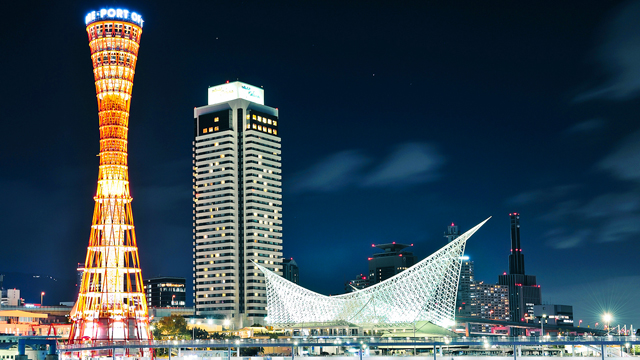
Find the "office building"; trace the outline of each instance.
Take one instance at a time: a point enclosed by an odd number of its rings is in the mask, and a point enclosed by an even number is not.
[[[144,289],[148,307],[185,307],[186,303],[186,294],[185,289],[186,279],[178,277],[157,277],[144,280]]]
[[[347,281],[345,284],[345,293],[347,293],[357,291],[365,288],[370,286],[370,282],[368,277],[364,274],[360,274],[357,276],[352,280]]]
[[[240,82],[232,82],[208,88],[208,106],[194,108],[193,174],[193,260],[194,304],[197,315],[208,315],[229,319],[237,329],[257,323],[263,324],[266,313],[266,293],[264,276],[254,264],[259,264],[278,274],[282,275],[282,213],[280,140],[278,109],[264,105],[264,89]]]
[[[509,272],[499,276],[499,284],[508,286],[509,290],[509,317],[511,321],[520,322],[527,322],[528,319],[534,319],[534,305],[541,305],[541,291],[540,286],[536,284],[536,276],[525,274],[524,256],[522,250],[520,236],[520,214],[516,213],[511,213],[510,218],[511,252],[509,256]],[[522,329],[514,328],[512,335],[522,335]]]
[[[282,260],[283,272],[283,277],[288,280],[291,281],[296,284],[299,284],[299,268],[297,264],[293,258],[289,258],[291,259],[284,259]]]
[[[374,245],[371,246],[385,251],[381,253],[375,253],[372,257],[368,258],[369,262],[369,280],[371,285],[378,283],[390,278],[412,266],[416,263],[416,258],[412,252],[404,251],[403,249],[413,246],[413,244],[397,244],[395,242],[387,244]]]
[[[509,321],[509,289],[507,285],[487,284],[481,281],[470,284],[471,289],[470,294],[470,316],[485,319]]]
[[[534,315],[536,323],[540,323],[544,320],[544,325],[558,325],[573,326],[574,322],[573,307],[569,305],[555,305],[546,304],[542,305],[534,305]]]
[[[457,316],[471,316],[471,311],[470,307],[471,303],[471,293],[472,289],[471,285],[474,284],[474,261],[471,261],[468,256],[462,256],[460,276],[458,283],[458,289],[456,301],[456,312]]]

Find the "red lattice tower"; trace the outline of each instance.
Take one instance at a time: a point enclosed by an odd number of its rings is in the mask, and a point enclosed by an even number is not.
[[[120,9],[105,9],[87,14],[86,19],[99,111],[100,149],[100,165],[90,239],[78,299],[71,314],[73,322],[68,343],[106,341],[151,340],[147,307],[144,292],[131,208],[127,160],[127,140],[129,113],[132,89],[143,20],[138,14]]]

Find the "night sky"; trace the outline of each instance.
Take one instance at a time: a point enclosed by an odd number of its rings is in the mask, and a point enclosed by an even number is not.
[[[0,272],[47,275],[59,280],[47,302],[72,301],[76,263],[84,262],[92,217],[98,169],[99,134],[96,97],[84,18],[87,12],[105,7],[121,7],[140,13],[145,19],[131,105],[129,159],[133,211],[144,278],[161,275],[186,277],[191,284],[192,239],[191,154],[193,107],[207,105],[207,87],[238,79],[265,89],[265,105],[279,108],[282,143],[284,257],[293,257],[300,266],[301,285],[324,294],[341,294],[346,281],[367,270],[372,243],[399,242],[414,244],[413,250],[421,259],[445,244],[443,233],[452,221],[465,230],[490,216],[494,217],[469,240],[466,253],[475,261],[476,279],[491,283],[508,268],[510,212],[521,212],[522,245],[528,274],[537,275],[545,303],[574,305],[575,317],[592,326],[605,311],[612,311],[615,324],[640,326],[639,303],[640,161],[640,2],[591,1],[535,2],[388,1],[242,1],[133,1],[125,2],[54,1],[14,2],[4,11],[1,44],[0,219]],[[21,288],[27,302],[39,302],[40,287],[18,283],[7,276],[4,285]]]

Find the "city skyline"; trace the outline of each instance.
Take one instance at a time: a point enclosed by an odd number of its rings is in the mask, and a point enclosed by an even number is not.
[[[631,308],[640,291],[629,285],[640,280],[632,265],[640,246],[633,240],[640,232],[639,146],[638,106],[640,58],[632,48],[640,42],[634,18],[640,14],[639,2],[569,2],[552,6],[502,3],[492,7],[471,2],[421,4],[257,3],[200,4],[145,3],[135,1],[113,4],[145,13],[147,39],[141,56],[146,66],[137,71],[131,113],[136,120],[130,128],[132,192],[138,240],[151,246],[140,253],[144,276],[191,276],[191,172],[192,108],[206,103],[208,86],[238,80],[265,88],[267,105],[282,109],[283,185],[284,258],[294,257],[300,268],[300,284],[320,293],[339,293],[354,274],[365,272],[371,243],[410,242],[419,260],[441,246],[446,225],[453,222],[465,231],[479,218],[494,217],[468,245],[467,252],[476,263],[476,278],[490,282],[508,269],[509,239],[507,213],[522,213],[522,247],[527,259],[527,272],[537,275],[544,302],[573,305],[577,320],[610,311],[628,323],[640,323]],[[5,128],[1,140],[4,251],[0,253],[0,272],[38,273],[60,278],[75,276],[75,265],[83,260],[93,202],[98,132],[94,91],[83,20],[88,11],[105,4],[42,3],[34,13],[24,4],[11,4],[14,15],[7,28],[21,29],[20,36],[2,36],[1,43],[14,54],[0,60],[7,71],[2,99]],[[211,21],[210,13],[230,14]]]

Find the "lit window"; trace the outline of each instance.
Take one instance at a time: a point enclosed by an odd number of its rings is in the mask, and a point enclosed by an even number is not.
[[[277,134],[277,130],[274,129],[273,132],[276,136]]]
[[[256,116],[254,113],[252,117],[255,121],[256,120]]]
[[[268,133],[272,134],[270,133],[272,133],[272,129],[270,128],[268,128]]]
[[[262,126],[258,125],[258,130],[262,131],[260,130],[262,130]]]
[[[248,113],[246,116],[247,121],[248,120],[250,119],[250,115]]]
[[[214,122],[219,122],[219,117],[215,117],[214,120]]]
[[[268,124],[272,124],[272,120],[270,119],[268,119]]]
[[[219,127],[217,126],[213,129],[216,131],[220,130],[219,129]]]
[[[212,132],[213,130],[213,128],[211,127],[209,127],[209,132]]]
[[[273,123],[274,126],[277,126],[277,121],[274,120]]]
[[[207,129],[205,129],[207,128],[203,129],[203,133],[207,133]]]
[[[257,118],[258,121],[262,122],[262,118],[263,117],[259,116]]]
[[[247,124],[247,129],[250,129],[250,124]]]

